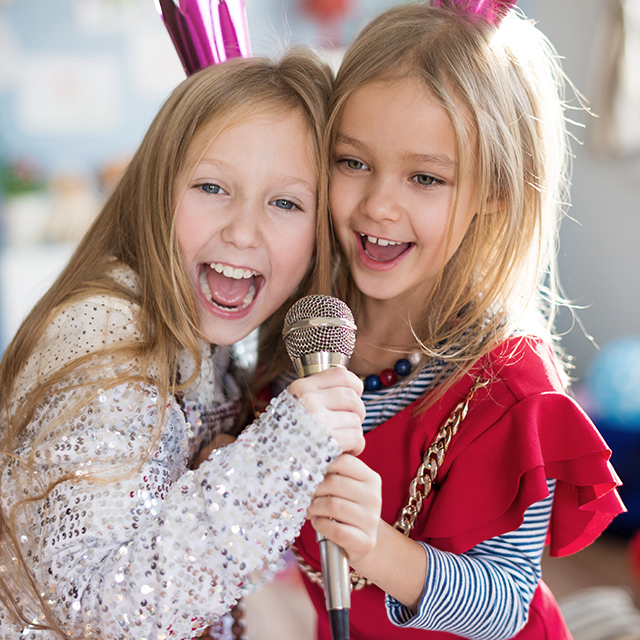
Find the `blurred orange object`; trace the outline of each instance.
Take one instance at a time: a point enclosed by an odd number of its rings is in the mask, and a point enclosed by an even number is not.
[[[343,17],[348,8],[349,0],[304,0],[303,5],[304,11],[312,16],[317,20],[324,21],[332,21]]]
[[[99,175],[101,190],[105,199],[113,191],[129,162],[130,158],[126,157],[121,159],[115,160],[104,164],[99,171]]]

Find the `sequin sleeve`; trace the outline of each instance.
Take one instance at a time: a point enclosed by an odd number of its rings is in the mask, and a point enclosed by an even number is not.
[[[168,429],[150,457],[147,450],[158,402],[152,391],[116,387],[97,398],[90,412],[92,420],[43,447],[42,455],[49,458],[49,464],[35,468],[40,479],[75,469],[77,481],[63,481],[32,513],[35,519],[23,540],[27,556],[34,558],[33,569],[66,629],[99,630],[103,638],[189,638],[229,608],[239,596],[251,589],[252,573],[275,561],[297,534],[316,487],[330,461],[339,453],[339,448],[286,391],[277,398],[266,413],[233,444],[215,452],[198,470],[175,474],[184,464],[179,447],[185,427],[178,407],[172,406]],[[80,477],[99,466],[99,482]],[[36,551],[40,543],[36,530],[43,530],[41,555]],[[150,458],[140,467],[135,461]]]
[[[213,453],[196,471],[187,470],[189,429],[180,405],[172,398],[161,398],[154,388],[131,383],[103,390],[83,400],[81,387],[50,399],[52,411],[82,403],[82,411],[40,438],[35,437],[19,455],[33,461],[31,467],[16,461],[5,468],[2,491],[6,507],[10,491],[36,494],[65,476],[43,499],[30,501],[17,518],[23,554],[52,609],[70,637],[86,637],[90,630],[105,639],[190,639],[253,587],[255,572],[275,562],[297,534],[317,486],[331,460],[340,453],[338,442],[287,392],[283,392],[237,442]],[[0,637],[25,640],[55,637],[47,632],[10,628],[4,616],[0,616]],[[158,430],[158,418],[164,408],[165,424]]]

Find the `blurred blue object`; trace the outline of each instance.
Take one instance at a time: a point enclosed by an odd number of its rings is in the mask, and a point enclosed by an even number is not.
[[[608,343],[596,355],[587,370],[582,391],[585,396],[582,403],[612,451],[611,461],[623,483],[619,493],[629,511],[615,518],[607,530],[611,534],[629,537],[640,528],[640,337],[628,336]]]
[[[599,351],[588,367],[585,380],[585,387],[593,406],[594,415],[591,417],[597,422],[602,420],[621,429],[640,430],[640,337],[630,336],[612,341]]]

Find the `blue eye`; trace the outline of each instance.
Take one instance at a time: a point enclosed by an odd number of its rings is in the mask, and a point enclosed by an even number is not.
[[[215,194],[226,193],[219,185],[210,183],[204,183],[206,184],[199,185],[201,190],[209,194]]]
[[[271,202],[275,206],[285,210],[292,210],[298,206],[295,203],[289,200],[285,199],[277,199]]]

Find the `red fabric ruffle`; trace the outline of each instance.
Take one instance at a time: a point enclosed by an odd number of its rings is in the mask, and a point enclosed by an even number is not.
[[[449,464],[440,480],[440,486],[424,523],[421,538],[439,548],[461,554],[484,540],[519,528],[527,507],[547,496],[546,477],[557,481],[548,539],[551,556],[562,556],[579,551],[598,537],[616,515],[626,510],[615,488],[621,483],[609,462],[611,452],[594,425],[581,408],[563,392],[550,349],[543,342],[528,338],[511,339],[492,353],[488,359],[486,373],[493,378],[484,397],[479,397],[453,442],[448,456]],[[453,394],[464,395],[472,382],[468,378],[453,389]]]
[[[425,412],[417,401],[366,435],[367,444],[360,458],[382,476],[383,519],[392,525],[407,500],[409,487],[425,451],[457,403],[466,396],[480,372],[491,379],[489,386],[477,392],[439,471],[434,491],[426,500],[411,537],[450,552],[463,553],[483,541],[519,528],[527,508],[548,495],[546,478],[557,480],[548,538],[551,556],[572,554],[594,541],[617,514],[625,510],[616,489],[620,482],[609,462],[610,450],[585,412],[564,392],[551,350],[543,341],[528,336],[506,340]],[[352,621],[360,620],[370,628],[386,628],[386,611],[373,615],[380,603],[374,586],[352,594]],[[296,546],[312,566],[320,567],[314,529],[305,524]],[[557,608],[552,595],[541,585],[532,604],[532,617],[522,634],[523,639],[539,617],[535,612]],[[559,621],[551,625],[558,633],[557,638],[568,637]],[[322,599],[313,597],[314,586],[309,589],[320,612]],[[363,636],[351,623],[357,638]],[[364,619],[358,614],[359,610],[368,612]]]
[[[620,482],[609,462],[610,450],[580,408],[567,396],[551,392],[521,400],[457,454],[443,481],[424,527],[422,537],[438,548],[461,554],[484,540],[518,528],[528,507],[547,496],[546,478],[555,478],[557,483],[548,539],[552,556],[562,556],[576,552],[593,542],[624,507],[615,488]]]

